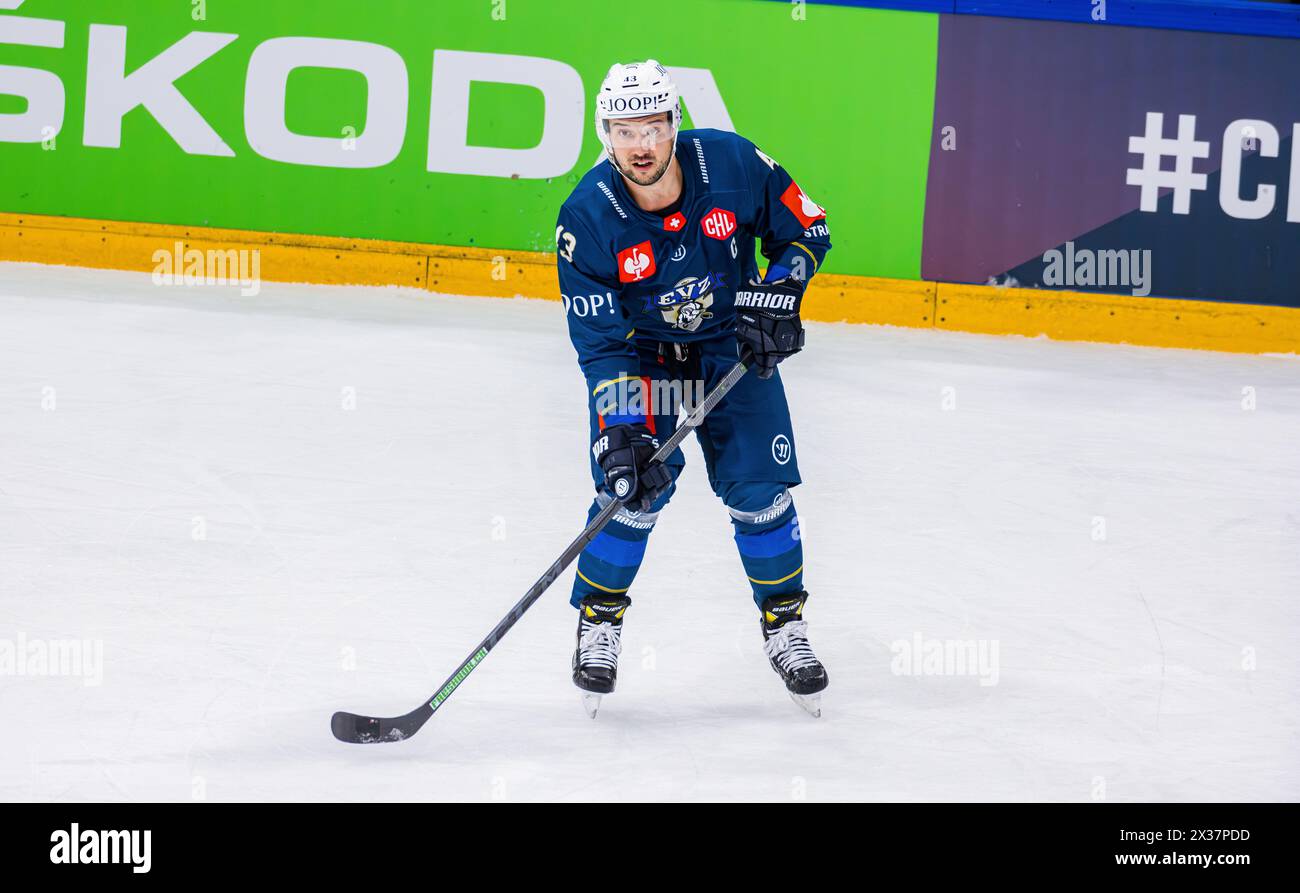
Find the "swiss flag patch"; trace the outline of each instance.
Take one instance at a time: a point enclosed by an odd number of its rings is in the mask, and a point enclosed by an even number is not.
[[[683,230],[687,221],[683,214],[677,212],[668,216],[663,219],[663,227],[666,231],[673,232],[679,232]]]
[[[715,207],[702,218],[701,225],[705,234],[713,239],[724,240],[730,237],[736,230],[736,217],[731,211]]]
[[[781,197],[782,202],[796,217],[805,229],[816,221],[825,217],[825,211],[803,192],[793,180]]]
[[[617,256],[618,269],[620,282],[636,282],[654,274],[656,267],[650,241],[648,240],[620,251]]]

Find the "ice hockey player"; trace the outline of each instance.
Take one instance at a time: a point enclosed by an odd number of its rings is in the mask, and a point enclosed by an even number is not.
[[[696,428],[711,487],[729,510],[738,552],[760,612],[765,652],[796,702],[816,716],[829,677],[807,642],[801,537],[789,489],[800,483],[793,430],[777,365],[805,346],[799,311],[804,289],[831,246],[824,213],[777,162],[738,134],[710,129],[681,130],[682,114],[676,87],[664,67],[653,60],[612,65],[597,95],[595,124],[607,156],[583,177],[559,211],[556,231],[558,276],[571,339],[586,381],[591,427],[591,468],[597,491],[588,520],[614,498],[624,505],[580,556],[571,601],[580,613],[572,673],[590,716],[615,686],[622,625],[631,602],[628,595],[658,516],[671,497],[685,460],[679,448],[663,464],[648,461],[662,438],[671,435],[682,400],[703,396],[737,361],[742,347],[753,351],[752,369]],[[761,281],[754,253],[756,237],[769,264]]]

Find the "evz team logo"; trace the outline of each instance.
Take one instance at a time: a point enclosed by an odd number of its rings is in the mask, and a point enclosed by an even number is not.
[[[713,303],[713,291],[719,287],[725,287],[724,276],[719,273],[710,273],[702,279],[687,277],[680,280],[673,290],[659,295],[646,297],[647,310],[659,310],[665,322],[685,331],[696,331],[704,320],[712,317],[710,309]]]
[[[726,240],[736,231],[736,219],[734,214],[728,210],[715,207],[702,218],[701,225],[705,235],[717,240]]]
[[[654,274],[656,267],[650,241],[647,240],[619,252],[617,258],[619,277],[620,282],[636,282]]]
[[[809,228],[814,222],[825,217],[825,210],[818,205],[801,190],[793,180],[781,196],[781,201],[796,217],[805,229]]]

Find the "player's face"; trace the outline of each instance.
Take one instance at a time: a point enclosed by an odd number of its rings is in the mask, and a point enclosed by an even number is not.
[[[653,185],[664,175],[672,159],[673,137],[671,122],[666,112],[633,119],[617,119],[608,122],[609,134],[616,162],[621,171],[635,183],[645,186]]]

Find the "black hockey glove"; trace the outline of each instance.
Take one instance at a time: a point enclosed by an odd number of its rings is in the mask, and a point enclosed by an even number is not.
[[[748,286],[737,290],[735,301],[737,313],[737,336],[742,348],[748,347],[753,353],[755,366],[761,379],[769,379],[781,361],[800,351],[805,345],[805,335],[799,315],[804,283],[792,278],[786,278],[770,283],[750,282]]]
[[[648,511],[653,503],[672,483],[671,473],[663,463],[649,461],[660,445],[647,427],[641,424],[619,424],[608,427],[597,437],[592,446],[593,457],[605,473],[605,484],[610,493],[632,511]]]

